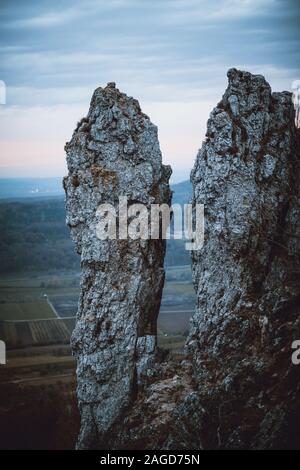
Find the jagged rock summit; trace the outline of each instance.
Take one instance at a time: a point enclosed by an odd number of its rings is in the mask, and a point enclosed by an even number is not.
[[[121,418],[123,412],[135,398],[141,377],[149,372],[156,355],[156,320],[159,310],[164,279],[163,267],[165,244],[164,240],[98,239],[96,235],[97,220],[97,209],[100,204],[111,204],[118,210],[120,196],[127,197],[129,207],[134,203],[142,203],[148,207],[153,203],[169,203],[171,195],[168,182],[172,170],[162,164],[156,127],[141,110],[138,101],[120,92],[114,83],[108,83],[107,87],[95,89],[87,117],[79,122],[70,142],[66,144],[68,175],[64,180],[66,199],[67,223],[81,259],[82,278],[81,289],[76,325],[72,338],[72,348],[77,360],[78,401],[81,418],[81,428],[78,444],[79,449],[105,447],[107,434],[112,425]]]

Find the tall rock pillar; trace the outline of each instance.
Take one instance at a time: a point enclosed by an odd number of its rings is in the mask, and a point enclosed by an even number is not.
[[[197,297],[197,304],[187,345],[193,361],[194,372],[198,387],[200,400],[210,417],[210,426],[206,428],[204,439],[210,447],[262,448],[291,446],[297,435],[293,429],[300,416],[300,368],[292,364],[292,342],[300,338],[300,176],[299,133],[294,124],[294,113],[291,92],[272,93],[269,85],[262,76],[231,69],[228,73],[229,85],[221,101],[212,112],[208,121],[206,140],[199,152],[192,172],[193,202],[205,204],[205,243],[202,250],[193,253],[193,276]]]
[[[164,279],[164,267],[165,242],[161,240],[119,238],[103,240],[97,238],[98,210],[99,204],[111,204],[117,212],[117,233],[120,217],[124,215],[124,207],[119,209],[119,197],[127,197],[128,209],[132,204],[143,203],[149,210],[150,204],[169,203],[171,194],[168,183],[171,170],[162,164],[156,127],[141,110],[138,102],[118,90],[112,82],[105,87],[96,89],[93,95],[87,117],[79,122],[70,142],[66,144],[68,175],[64,180],[66,199],[67,220],[77,251],[81,256],[81,291],[75,329],[72,336],[72,350],[77,359],[78,400],[81,417],[81,428],[78,444],[80,449],[105,447],[110,428],[119,420],[120,424],[123,411],[131,404],[137,392],[137,388],[143,374],[147,374],[155,355],[156,343],[156,321],[159,310]]]

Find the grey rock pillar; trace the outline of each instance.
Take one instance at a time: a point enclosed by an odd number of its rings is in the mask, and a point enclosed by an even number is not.
[[[141,110],[138,101],[120,92],[112,82],[105,87],[95,89],[87,117],[79,122],[70,142],[66,144],[68,175],[64,180],[66,199],[67,220],[77,251],[81,256],[81,267],[82,271],[81,290],[76,325],[72,338],[72,348],[77,360],[78,401],[81,417],[81,429],[77,447],[83,449],[104,447],[112,425],[121,421],[123,412],[132,402],[137,392],[138,384],[153,362],[156,346],[156,321],[159,310],[164,279],[164,267],[165,242],[161,240],[122,239],[100,240],[96,235],[98,219],[97,208],[104,203],[113,205],[118,213],[120,196],[127,198],[129,208],[132,204],[143,203],[149,210],[150,204],[170,203],[171,194],[168,183],[171,170],[162,164],[156,127]]]
[[[187,346],[193,362],[194,373],[198,384],[200,400],[211,418],[211,428],[206,428],[206,441],[210,435],[210,447],[248,447],[265,448],[290,445],[294,435],[293,422],[300,417],[299,389],[300,385],[300,369],[291,364],[292,342],[300,338],[300,212],[299,200],[300,186],[299,132],[295,127],[291,92],[272,93],[269,85],[262,76],[231,69],[228,73],[229,85],[221,101],[213,110],[208,121],[206,139],[198,154],[191,178],[193,185],[193,202],[205,204],[205,243],[203,249],[192,254],[193,276],[197,297],[197,307],[192,319],[191,330]]]

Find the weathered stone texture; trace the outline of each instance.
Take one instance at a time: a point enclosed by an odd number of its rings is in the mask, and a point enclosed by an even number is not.
[[[81,256],[82,278],[79,305],[75,330],[72,337],[72,348],[77,360],[78,400],[81,417],[81,430],[78,442],[79,449],[105,447],[107,436],[112,425],[120,420],[123,412],[132,402],[136,396],[138,384],[144,374],[149,373],[156,354],[156,320],[159,310],[164,279],[163,263],[166,244],[161,240],[99,240],[96,236],[97,215],[96,211],[100,203],[110,203],[118,210],[119,196],[127,196],[129,206],[135,203],[143,203],[149,208],[151,203],[169,203],[171,194],[168,183],[170,168],[162,165],[156,128],[141,110],[138,102],[122,93],[116,88],[114,83],[110,83],[104,88],[95,89],[87,117],[79,122],[70,142],[66,144],[68,175],[64,180],[66,199],[67,221],[78,252]]]
[[[87,118],[80,122],[67,148],[69,176],[65,179],[67,218],[82,264],[82,287],[77,322],[72,341],[73,350],[78,360],[78,397],[82,424],[78,447],[190,449],[221,448],[277,448],[300,447],[298,427],[300,416],[300,368],[291,364],[292,342],[300,338],[300,173],[299,131],[295,128],[291,93],[273,93],[263,77],[232,69],[228,71],[229,85],[221,101],[211,113],[208,123],[206,140],[198,154],[191,178],[193,185],[193,203],[205,204],[205,246],[192,254],[193,278],[197,296],[197,304],[186,345],[187,357],[181,362],[169,360],[162,353],[160,362],[156,360],[156,322],[164,279],[163,262],[165,247],[163,241],[99,241],[95,235],[97,205],[108,201],[116,206],[120,195],[126,195],[131,203],[170,202],[169,170],[162,166],[156,129],[141,111],[137,102],[118,91],[113,84],[95,91]]]
[[[291,343],[300,337],[300,182],[299,133],[294,126],[294,111],[290,92],[272,93],[269,85],[262,76],[230,69],[228,73],[229,85],[221,101],[212,112],[208,121],[206,140],[198,154],[191,178],[193,185],[193,203],[205,203],[205,243],[203,249],[192,254],[193,276],[197,297],[197,307],[193,316],[187,346],[192,362],[200,400],[210,417],[210,423],[202,436],[210,447],[241,448],[263,448],[293,446],[297,438],[293,428],[300,415],[300,369],[291,364]]]

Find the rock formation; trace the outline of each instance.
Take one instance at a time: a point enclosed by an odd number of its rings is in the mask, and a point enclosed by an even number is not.
[[[228,73],[229,85],[221,101],[209,116],[206,140],[198,154],[191,178],[193,186],[193,204],[205,204],[205,241],[203,249],[192,253],[193,278],[197,296],[197,304],[186,346],[186,357],[179,362],[156,351],[156,322],[164,279],[163,262],[165,246],[162,240],[98,240],[95,235],[97,221],[96,208],[102,201],[117,206],[119,195],[127,195],[129,202],[155,203],[170,202],[170,193],[168,185],[169,170],[162,166],[156,129],[141,111],[137,102],[118,91],[113,84],[95,91],[87,118],[80,122],[67,148],[69,176],[65,179],[67,218],[82,264],[82,287],[77,322],[72,341],[73,350],[78,360],[78,398],[81,417],[79,448],[103,447],[128,449],[283,448],[300,447],[298,424],[300,417],[300,368],[292,364],[292,342],[300,339],[300,137],[294,123],[295,115],[290,92],[272,93],[269,85],[262,76],[230,69]]]
[[[77,360],[78,401],[81,418],[81,428],[78,444],[79,449],[106,447],[109,431],[114,423],[121,422],[121,416],[135,398],[139,383],[145,375],[150,374],[156,351],[156,320],[159,310],[164,279],[163,267],[165,244],[164,240],[100,239],[96,236],[97,222],[97,208],[104,203],[113,205],[118,210],[119,196],[128,197],[128,207],[135,203],[141,203],[149,207],[151,203],[169,203],[171,194],[168,183],[171,169],[162,165],[156,128],[141,110],[138,102],[122,93],[116,88],[114,83],[110,83],[104,88],[95,89],[87,117],[79,122],[70,142],[66,144],[68,175],[64,180],[66,199],[67,221],[78,252],[81,256],[82,280],[76,325],[72,338],[72,348]]]
[[[229,85],[221,101],[212,112],[208,121],[206,140],[198,154],[191,178],[193,185],[193,203],[205,203],[205,243],[203,249],[192,254],[193,277],[197,296],[197,307],[193,316],[187,346],[192,361],[199,399],[209,417],[209,423],[198,435],[211,448],[276,448],[300,446],[299,432],[296,427],[300,417],[300,368],[291,364],[292,342],[300,338],[300,170],[299,133],[294,124],[294,112],[291,93],[272,93],[269,85],[262,76],[230,69],[228,73]]]

